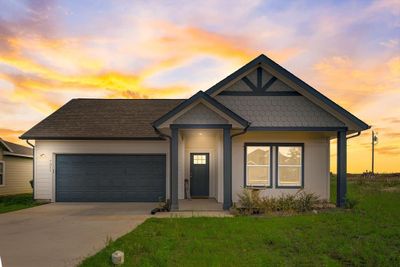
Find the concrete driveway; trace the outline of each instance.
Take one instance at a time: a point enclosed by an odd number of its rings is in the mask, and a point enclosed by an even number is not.
[[[73,203],[64,204],[55,203],[9,213],[0,214],[0,254],[4,267],[23,266],[39,267],[54,266],[74,266],[86,257],[95,253],[105,246],[108,238],[115,239],[130,231],[143,222],[149,217],[150,210],[157,206],[157,203]]]

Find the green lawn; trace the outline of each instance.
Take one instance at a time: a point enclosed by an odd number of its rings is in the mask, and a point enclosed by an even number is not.
[[[309,214],[284,217],[187,218],[150,219],[133,231],[113,242],[100,252],[84,261],[81,266],[112,266],[110,256],[113,251],[120,250],[125,252],[125,266],[400,266],[400,180],[389,182],[384,181],[363,183],[350,180],[348,188],[348,197],[358,202],[353,210],[335,210],[318,214]],[[336,185],[332,183],[333,191]]]
[[[18,194],[20,195],[0,196],[0,214],[3,213],[14,211],[27,208],[33,207],[42,204],[33,200],[32,195],[33,194]]]

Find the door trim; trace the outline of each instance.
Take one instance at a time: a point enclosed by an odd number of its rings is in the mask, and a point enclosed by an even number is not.
[[[189,182],[190,188],[191,190],[192,171],[192,159],[193,155],[206,155],[207,163],[206,165],[208,165],[208,195],[206,196],[195,196],[193,197],[191,194],[191,198],[199,198],[199,199],[204,198],[210,198],[211,190],[211,182],[210,184],[211,178],[211,169],[210,156],[210,152],[189,152],[189,175],[190,179]]]

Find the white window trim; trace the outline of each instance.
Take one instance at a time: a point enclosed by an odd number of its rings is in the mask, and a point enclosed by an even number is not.
[[[2,183],[0,183],[0,187],[4,187],[5,186],[6,178],[6,174],[5,176],[6,170],[5,161],[1,161],[0,159],[0,163],[3,164],[2,173]]]

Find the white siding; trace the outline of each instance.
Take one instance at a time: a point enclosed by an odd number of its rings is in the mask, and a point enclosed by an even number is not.
[[[232,187],[233,201],[237,202],[238,198],[237,195],[241,192],[244,186],[244,143],[249,142],[274,143],[304,143],[304,188],[306,192],[312,192],[318,195],[323,199],[329,199],[329,139],[317,133],[296,133],[282,132],[278,133],[264,132],[249,132],[243,135],[233,138],[232,149]],[[274,171],[272,182],[274,187],[263,190],[262,193],[273,196],[277,196],[283,193],[295,193],[300,189],[275,189],[275,173]]]
[[[76,141],[61,141],[37,140],[35,146],[35,199],[49,199],[54,201],[55,197],[55,187],[54,178],[55,165],[54,163],[56,154],[81,153],[123,154],[166,154],[167,159],[166,168],[166,195],[169,196],[169,143],[166,141],[121,141],[94,140]]]

